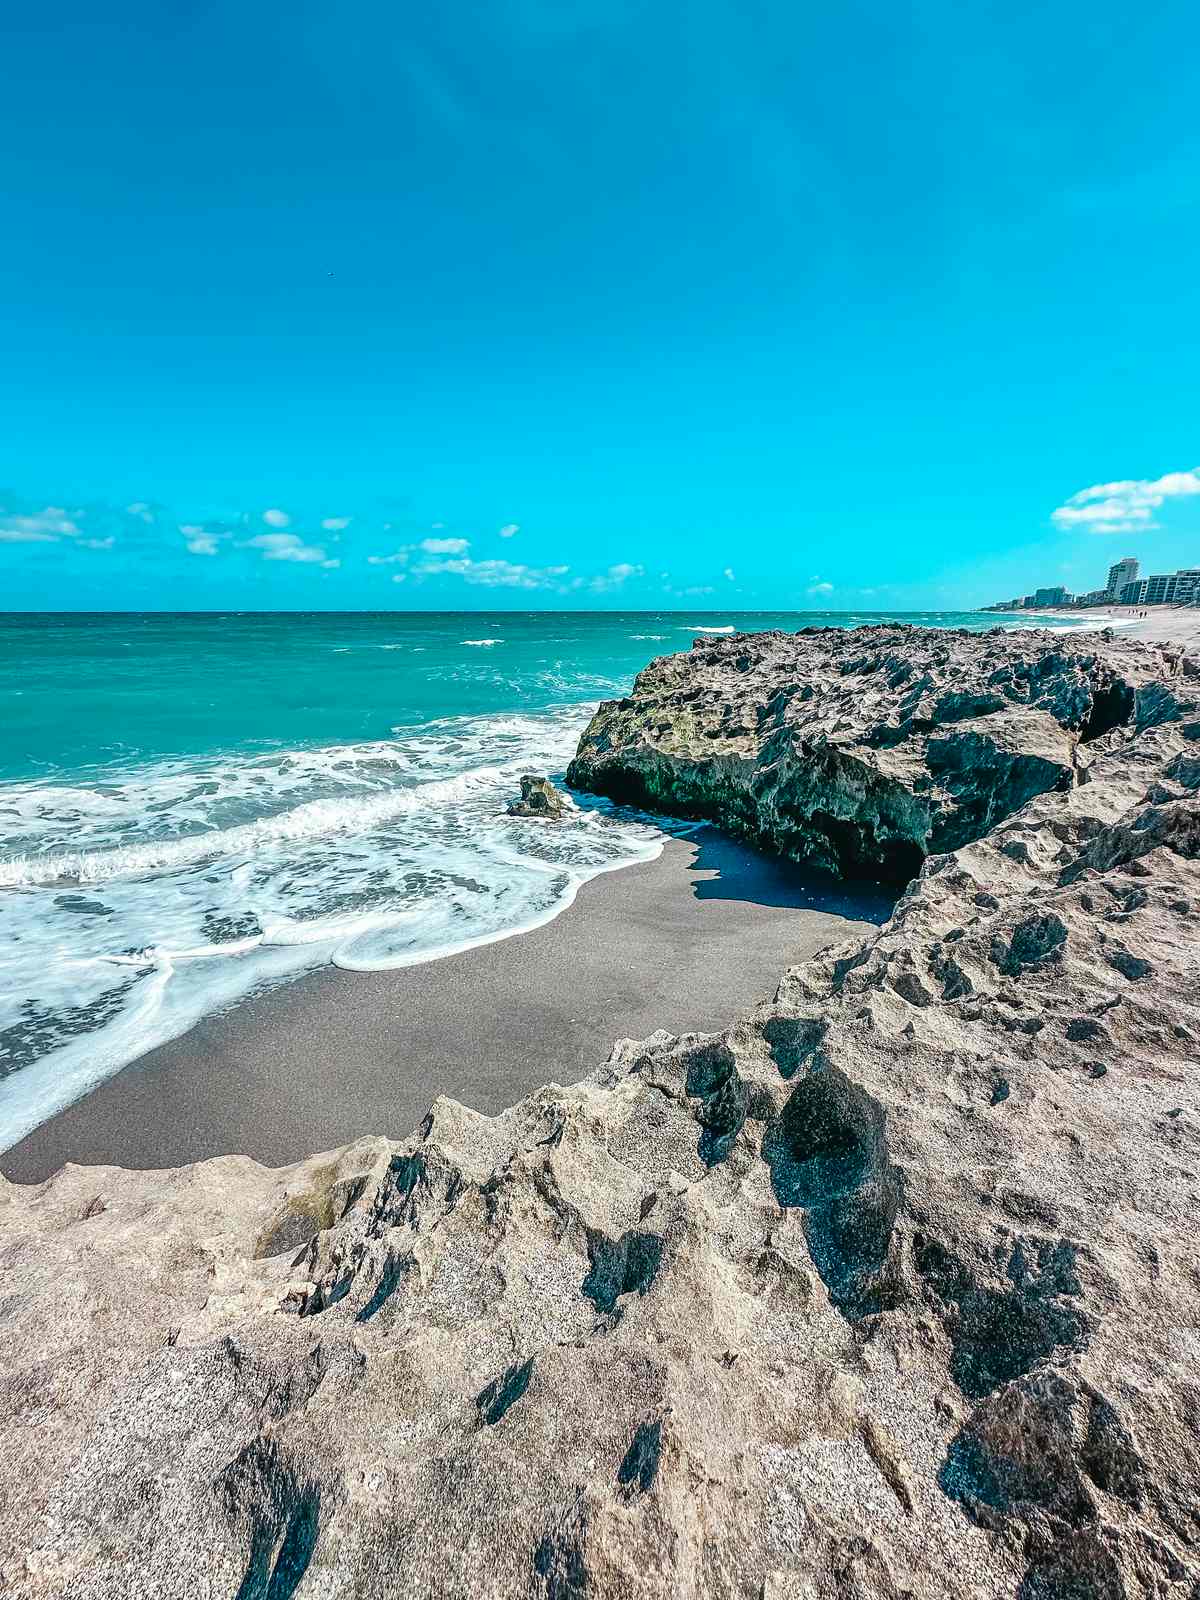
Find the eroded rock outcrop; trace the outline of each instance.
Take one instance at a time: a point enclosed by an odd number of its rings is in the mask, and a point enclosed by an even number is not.
[[[1116,726],[1142,727],[1168,719],[1186,685],[1169,684],[1161,651],[1081,634],[1074,639],[1031,633],[945,631],[892,625],[850,630],[822,628],[699,639],[691,653],[660,658],[643,670],[627,700],[604,702],[584,734],[567,781],[627,803],[707,818],[798,859],[810,860],[848,876],[912,877],[925,855],[952,850],[980,836],[1039,793],[1071,787],[1088,764],[1087,746]]]
[[[70,1167],[36,1189],[0,1184],[0,1590],[7,1596],[536,1596],[551,1599],[949,1596],[1135,1600],[1200,1594],[1200,1332],[1200,938],[1200,713],[1183,682],[1156,682],[1149,653],[1115,649],[1108,667],[1048,670],[1083,720],[1019,711],[1066,773],[956,853],[930,853],[885,927],[786,973],[775,997],[721,1035],[622,1041],[602,1069],[574,1088],[547,1087],[495,1119],[441,1099],[409,1140],[368,1140],[276,1173],[233,1156],[165,1174]],[[746,749],[738,805],[763,793],[764,834],[781,814],[769,755]],[[1107,671],[1133,695],[1133,713],[1082,741]],[[931,819],[963,815],[946,788],[916,793]],[[1022,659],[1060,658],[1061,641],[1024,639]],[[876,724],[900,725],[899,704],[879,700]],[[879,815],[864,777],[863,838]],[[698,726],[712,717],[707,689],[690,703]],[[728,695],[711,662],[698,681]],[[619,714],[632,739],[637,699]]]

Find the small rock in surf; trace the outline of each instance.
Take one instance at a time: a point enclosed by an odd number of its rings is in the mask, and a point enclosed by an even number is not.
[[[521,790],[520,798],[508,806],[507,815],[557,821],[562,820],[565,813],[564,798],[547,777],[526,773],[520,778]]]

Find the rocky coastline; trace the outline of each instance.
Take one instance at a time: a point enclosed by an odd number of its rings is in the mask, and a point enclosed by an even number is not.
[[[1027,1600],[1200,1595],[1200,1246],[1200,661],[1111,636],[955,633],[892,627],[707,638],[644,669],[629,697],[600,707],[567,776],[577,788],[700,818],[833,871],[908,883],[885,926],[783,974],[776,996],[722,1033],[626,1041],[582,1084],[544,1088],[493,1119],[441,1098],[409,1139],[372,1138],[279,1171],[233,1156],[161,1173],[71,1166],[36,1188],[0,1182],[0,1592],[17,1597],[378,1595],[608,1597],[1015,1596]]]

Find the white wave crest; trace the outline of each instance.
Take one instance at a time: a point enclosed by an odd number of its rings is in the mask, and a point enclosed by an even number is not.
[[[551,831],[504,815],[523,771],[560,775],[595,704],[574,703],[547,710],[439,719],[396,730],[394,739],[327,748],[168,758],[73,785],[27,782],[0,790],[0,819],[11,851],[0,867],[0,945],[6,964],[0,992],[0,1150],[131,1060],[265,983],[277,983],[328,962],[363,972],[411,966],[517,934],[558,916],[588,878],[650,858],[662,849],[663,824],[597,803],[568,807],[567,820]]]
[[[369,797],[343,797],[307,802],[281,814],[234,827],[94,852],[67,852],[0,862],[0,888],[19,888],[50,884],[97,884],[117,878],[185,867],[218,856],[252,857],[263,848],[284,841],[301,841],[321,835],[364,831],[424,806],[444,805],[465,799],[472,791],[489,787],[506,774],[500,767],[482,767],[455,777]]]

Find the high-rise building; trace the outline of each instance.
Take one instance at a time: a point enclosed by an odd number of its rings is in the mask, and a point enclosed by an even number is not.
[[[1041,610],[1061,606],[1088,607],[1116,603],[1126,606],[1168,605],[1200,607],[1200,565],[1142,578],[1136,576],[1139,564],[1136,558],[1126,557],[1110,568],[1107,588],[1074,595],[1062,585],[1039,587],[1032,593],[992,605],[986,610]]]
[[[1147,605],[1169,604],[1174,603],[1177,577],[1176,573],[1152,575],[1145,580],[1143,603]]]
[[[1198,585],[1200,585],[1200,569],[1180,569],[1171,573],[1154,575],[1143,581],[1144,593],[1142,603],[1148,605],[1178,605],[1195,603]]]
[[[1108,574],[1107,593],[1114,598],[1119,598],[1125,585],[1138,579],[1139,565],[1137,558],[1123,558],[1111,566]]]

